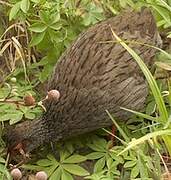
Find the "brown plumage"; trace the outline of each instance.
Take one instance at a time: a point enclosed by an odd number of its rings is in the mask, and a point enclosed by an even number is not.
[[[60,93],[60,97],[58,101],[52,100],[46,102],[46,106],[47,112],[44,113],[41,118],[37,120],[24,122],[16,126],[13,130],[8,133],[8,146],[11,150],[18,144],[22,144],[25,151],[28,152],[45,143],[63,140],[67,138],[88,132],[111,125],[112,123],[105,110],[107,110],[116,118],[120,120],[127,120],[131,114],[120,109],[120,106],[139,111],[143,109],[148,92],[148,87],[144,77],[140,69],[135,61],[123,47],[119,43],[111,42],[116,40],[112,37],[111,28],[120,37],[125,40],[130,41],[134,40],[143,43],[159,46],[161,42],[157,31],[155,22],[151,13],[148,9],[144,9],[140,12],[128,11],[99,23],[91,27],[80,35],[72,45],[64,53],[60,58],[55,67],[52,75],[49,81],[48,90],[57,89]],[[155,54],[156,50],[136,43],[129,43],[129,46],[135,50],[139,54],[146,64],[150,67],[152,63],[152,59]]]

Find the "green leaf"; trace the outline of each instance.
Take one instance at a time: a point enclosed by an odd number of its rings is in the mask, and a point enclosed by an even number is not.
[[[32,0],[30,1],[37,4],[41,2],[41,0]]]
[[[87,9],[87,13],[85,13],[84,18],[82,22],[85,26],[87,26],[91,24],[95,24],[97,21],[102,20],[104,19],[103,10],[100,6],[96,5],[94,4],[96,3],[89,3]]]
[[[60,42],[60,43],[64,41],[66,37],[63,33],[64,32],[59,31],[55,31],[55,30],[49,28],[48,31],[49,36],[52,42],[55,43],[55,44]]]
[[[104,170],[98,173],[94,173],[90,176],[85,177],[84,179],[98,180],[115,180],[113,179],[103,179],[107,176],[105,175],[104,175],[106,171],[107,170]]]
[[[26,112],[27,112],[29,108],[25,106],[21,106],[20,109],[24,115]]]
[[[27,12],[29,9],[30,5],[30,1],[28,0],[22,0],[20,6],[21,10],[25,13],[27,13]]]
[[[49,154],[48,153],[47,158],[55,163],[58,162],[55,157],[51,154]]]
[[[41,170],[46,170],[44,171],[48,174],[49,178],[55,171],[59,171],[57,170],[62,168],[59,166],[57,165],[59,164],[54,164],[54,165],[46,167],[43,167],[45,168]],[[42,168],[42,167],[41,166],[41,168]]]
[[[124,164],[124,168],[129,168],[135,166],[137,163],[137,161],[128,161]]]
[[[10,21],[15,18],[20,9],[20,2],[16,3],[11,9],[9,15],[9,21]]]
[[[74,151],[74,146],[72,142],[67,142],[66,144],[66,148],[71,155]]]
[[[73,179],[72,175],[67,172],[68,171],[63,170],[62,173],[61,180],[73,180]]]
[[[130,6],[134,6],[135,5],[134,2],[133,2],[130,0],[125,0],[127,1],[123,0],[119,0],[121,7],[124,8],[128,5]]]
[[[75,163],[79,163],[87,160],[88,159],[84,156],[80,155],[73,155],[69,157],[62,162],[65,163],[70,163],[68,164]]]
[[[144,161],[142,159],[138,153],[138,163],[137,164],[139,168],[140,172],[140,177],[143,179],[147,179],[148,178],[148,174],[147,169],[145,166],[146,166]]]
[[[30,43],[30,46],[34,46],[40,43],[43,39],[45,35],[45,31],[41,33],[38,33],[34,34]]]
[[[165,22],[167,22],[169,25],[171,23],[170,20],[170,12],[169,12],[164,8],[160,6],[153,4],[152,7],[164,18]]]
[[[84,18],[82,23],[86,26],[89,26],[91,24],[92,20],[90,19],[92,19],[90,15],[89,17],[88,13]]]
[[[5,121],[10,120],[11,116],[9,114],[5,114],[0,116],[0,120],[1,122]]]
[[[30,29],[31,31],[39,33],[45,31],[47,29],[47,25],[46,25],[41,22],[38,22],[33,24],[29,27],[29,31]]]
[[[115,160],[115,163],[114,160],[112,158],[108,158],[106,163],[109,170],[110,169],[112,168],[112,169],[116,167],[118,163],[117,164]]]
[[[27,112],[24,114],[25,118],[30,119],[35,119],[36,115],[35,114],[30,112]]]
[[[10,125],[14,124],[18,122],[22,119],[23,115],[23,113],[21,112],[14,115],[13,113],[13,118],[11,115]]]
[[[60,13],[59,12],[55,12],[57,13],[53,13],[50,17],[50,21],[51,19],[50,23],[53,24],[57,23],[60,19],[61,21],[60,17]]]
[[[161,26],[165,25],[166,21],[162,19],[163,20],[158,21],[157,23],[157,27],[161,27]]]
[[[155,110],[155,105],[156,105],[155,101],[152,101],[148,103],[146,107],[146,114],[149,115],[153,114]]]
[[[12,178],[10,174],[4,165],[0,164],[0,172],[2,172],[2,173],[8,180],[12,180]],[[4,179],[5,179],[5,178],[4,177]]]
[[[16,109],[14,105],[10,104],[0,104],[0,111],[1,109],[0,113],[1,112],[5,111],[6,113],[6,110],[12,110],[15,111],[15,109]],[[10,112],[11,111],[9,111],[9,112]]]
[[[94,167],[94,172],[98,172],[102,171],[105,165],[105,157],[104,157],[100,159],[96,162],[96,163]]]
[[[95,143],[98,147],[99,145],[99,149],[100,147],[103,148],[105,151],[106,149],[107,143],[106,139],[102,138],[98,138],[94,140],[94,145]]]
[[[89,172],[83,168],[78,165],[72,164],[63,164],[62,167],[67,171],[72,174],[80,176],[84,176],[89,175]]]
[[[62,162],[70,156],[70,153],[65,149],[64,149],[60,151],[60,162]]]
[[[22,164],[22,168],[26,169],[27,170],[34,170],[39,171],[37,170],[42,170],[42,167],[35,165],[28,164],[24,164],[23,166]]]
[[[60,22],[57,22],[51,25],[50,26],[51,29],[57,30],[57,31],[61,29],[62,25]]]
[[[16,111],[15,115],[14,113],[10,114],[9,112],[9,114],[5,114],[0,116],[0,121],[5,121],[10,120],[10,125],[11,125],[21,120],[23,116],[23,113],[20,111]]]
[[[163,0],[159,0],[161,1],[157,1],[158,4],[164,7],[164,8],[169,10],[169,12],[171,12],[171,8],[170,4],[171,6],[170,0],[169,0],[166,2]]]
[[[139,174],[139,168],[137,164],[136,166],[134,166],[131,170],[131,179],[135,179]]]
[[[61,179],[62,171],[61,167],[58,167],[57,170],[56,169],[50,177],[49,180],[60,180]]]
[[[104,154],[106,153],[100,152],[93,152],[91,153],[87,155],[86,154],[87,159],[94,160],[94,159],[98,159],[106,155]]]
[[[132,155],[130,156],[126,156],[125,155],[124,160],[136,161],[137,160],[136,156]]]
[[[127,6],[127,2],[124,0],[119,0],[120,5],[123,9],[124,8]]]
[[[6,162],[4,158],[0,157],[0,161],[1,163],[5,163]]]
[[[48,64],[48,57],[46,56],[44,57],[38,62],[33,63],[31,66],[32,69],[33,67],[33,69],[40,66],[44,66],[44,65]]]
[[[166,129],[168,130],[161,130],[150,133],[147,134],[138,139],[132,139],[132,142],[131,140],[129,144],[128,142],[128,145],[124,150],[117,154],[120,155],[124,153],[124,152],[129,150],[135,147],[136,146],[141,144],[148,140],[150,140],[152,138],[156,138],[158,136],[163,136],[163,134],[166,138],[166,135],[171,135],[171,129]]]
[[[49,19],[50,15],[49,12],[45,11],[40,11],[39,14],[41,20],[46,24],[50,24],[51,22],[50,21],[50,17]]]
[[[40,166],[44,166],[42,167],[46,166],[44,167],[49,166],[50,166],[54,164],[54,162],[49,160],[50,159],[42,159],[38,161],[37,162],[36,164]],[[56,163],[60,164],[57,162],[56,162]]]
[[[105,139],[101,138],[96,138],[93,143],[94,144],[87,144],[89,148],[90,147],[92,150],[96,151],[101,152],[106,152],[107,141]]]
[[[52,70],[52,65],[48,64],[45,66],[44,65],[44,69],[40,72],[39,77],[39,79],[42,83],[43,82],[48,79],[49,76]]]
[[[115,153],[111,151],[110,154],[111,158],[116,162],[123,163],[124,161],[122,156],[119,156]],[[125,159],[125,158],[124,157],[124,159]]]

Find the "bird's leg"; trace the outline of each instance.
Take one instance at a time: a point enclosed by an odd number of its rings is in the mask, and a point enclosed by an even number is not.
[[[112,125],[111,132],[112,135],[109,135],[109,140],[110,138],[111,143],[109,147],[109,149],[113,147],[115,144],[115,137],[114,136],[116,132],[116,126],[114,125]]]
[[[112,133],[114,136],[116,132],[116,128],[115,125],[112,125]],[[116,145],[115,144],[115,137],[111,135],[112,146]]]

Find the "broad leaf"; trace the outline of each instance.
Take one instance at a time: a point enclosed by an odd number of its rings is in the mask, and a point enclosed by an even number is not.
[[[105,165],[105,157],[104,157],[100,159],[96,162],[96,163],[94,167],[94,172],[98,172],[102,171]]]
[[[45,31],[47,27],[48,26],[40,22],[38,22],[33,24],[28,28],[31,30],[31,31],[39,33]]]
[[[124,168],[131,168],[137,164],[137,161],[128,161],[124,164]]]
[[[22,0],[20,6],[21,10],[25,13],[27,13],[27,12],[29,9],[30,5],[30,1],[28,0]]]
[[[15,18],[20,9],[20,2],[16,3],[11,9],[9,15],[9,19],[10,21]]]
[[[139,174],[140,170],[139,172],[139,168],[137,164],[136,166],[134,166],[131,170],[131,179],[135,179]]]
[[[45,32],[41,32],[43,33],[38,33],[34,34],[30,43],[30,46],[34,46],[40,43],[43,39],[45,35]]]
[[[86,154],[87,159],[93,160],[94,159],[98,159],[106,155],[104,154],[106,153],[100,152],[93,152],[91,153],[87,155]]]
[[[42,159],[38,161],[37,162],[36,164],[40,166],[46,166],[44,167],[49,166],[50,166],[54,164],[54,162],[47,159]]]
[[[57,171],[56,169],[50,177],[49,180],[60,180],[61,179],[62,171],[61,167],[59,167],[58,169],[57,167]]]
[[[75,163],[79,163],[87,160],[88,159],[84,156],[80,155],[73,155],[69,157],[62,162],[66,163],[70,163],[68,164]]]
[[[70,175],[67,171],[63,170],[62,173],[61,180],[74,180],[71,174]]]
[[[76,175],[80,176],[84,176],[89,175],[89,172],[81,167],[77,165],[73,164],[66,164],[62,165],[63,168],[70,173]]]

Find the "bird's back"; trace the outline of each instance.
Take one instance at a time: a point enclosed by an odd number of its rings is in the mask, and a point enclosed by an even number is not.
[[[128,43],[130,47],[135,50],[149,67],[152,63],[152,59],[156,51],[156,50],[143,45],[142,43],[154,45],[158,45],[158,38],[157,31],[154,19],[151,13],[147,8],[138,13],[132,11],[125,12],[120,15],[101,22],[91,27],[80,35],[70,48],[66,50],[59,60],[55,67],[51,78],[49,82],[49,90],[54,89],[59,90],[61,97],[59,102],[50,102],[47,106],[47,110],[46,117],[54,120],[54,126],[55,128],[55,123],[62,128],[63,136],[67,136],[79,134],[110,125],[112,123],[107,116],[105,110],[108,110],[115,117],[122,120],[128,119],[130,115],[129,113],[120,109],[120,107],[123,107],[139,111],[143,108],[148,92],[147,84],[143,75],[135,60],[131,56],[120,44],[115,42],[111,29],[121,38],[127,41],[135,41],[140,43]]]

